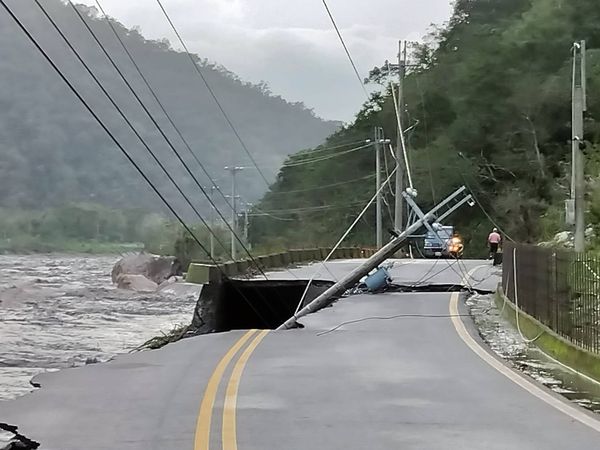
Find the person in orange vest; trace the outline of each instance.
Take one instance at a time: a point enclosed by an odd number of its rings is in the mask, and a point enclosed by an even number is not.
[[[489,234],[488,238],[488,242],[490,253],[490,259],[494,259],[495,254],[497,253],[500,245],[502,241],[502,237],[499,233],[497,228],[493,228],[492,232]]]
[[[448,242],[448,251],[449,255],[455,258],[460,258],[463,254],[464,246],[461,239],[459,234],[455,230],[452,237]]]

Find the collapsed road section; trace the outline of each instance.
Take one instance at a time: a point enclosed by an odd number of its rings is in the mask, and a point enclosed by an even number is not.
[[[18,432],[18,427],[16,426],[0,422],[0,430],[5,431],[13,435],[11,439],[6,446],[3,446],[0,450],[35,450],[40,447],[40,443],[32,440],[23,435]]]

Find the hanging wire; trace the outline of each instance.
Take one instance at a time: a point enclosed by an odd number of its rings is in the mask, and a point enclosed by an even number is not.
[[[249,250],[219,209],[170,140],[160,125],[148,109],[107,50],[98,38],[76,6],[69,0],[70,5],[80,20],[111,64],[134,97],[166,142],[179,161],[193,180],[196,185],[232,234],[238,242],[251,261],[263,276],[267,279],[266,275]],[[93,78],[100,85],[99,80],[93,74],[90,69],[70,42],[38,0],[34,0],[59,34]],[[188,202],[197,214],[208,231],[214,236],[216,241],[221,247],[227,251],[227,248],[208,224],[201,216],[190,202]],[[157,158],[155,158],[165,173],[177,188],[182,195],[187,201],[187,197],[177,185],[175,181],[167,172],[159,162]],[[109,96],[105,89],[101,86],[104,93]],[[136,131],[136,135],[142,140],[141,136]],[[144,144],[148,151],[150,151],[148,146]]]
[[[375,178],[377,174],[371,174],[366,176],[357,178],[350,180],[331,184],[327,185],[323,185],[310,188],[294,190],[284,191],[274,191],[268,192],[269,196],[275,195],[294,194],[326,189],[354,183]]]
[[[180,34],[160,0],[156,0],[165,17],[178,39],[196,72],[199,76],[223,116],[234,134],[236,138],[258,172],[267,187],[271,186],[269,182],[242,138],[229,115],[224,108],[199,66],[194,59],[181,35]]]
[[[124,41],[119,34],[110,18],[105,11],[99,0],[94,0],[102,14],[106,22],[110,27],[114,35],[118,41],[134,67],[159,107],[191,155],[203,172],[209,179],[215,189],[221,196],[229,208],[233,210],[233,207],[226,196],[221,190],[215,180],[207,170],[203,163],[199,159],[184,136],[180,129],[175,123],[158,96],[158,95],[144,74],[136,60]],[[68,1],[73,6],[72,0]]]
[[[8,6],[4,0],[0,0],[0,4],[6,11],[10,17],[49,64],[52,68],[98,124],[146,182],[167,208],[180,223],[204,252],[225,279],[227,276],[221,267],[191,229],[136,162],[97,114],[72,83],[63,73],[46,51],[43,49],[35,37],[31,34],[27,28]],[[254,311],[258,318],[268,327],[268,322],[240,290],[239,292],[242,297]]]
[[[337,34],[339,39],[350,62],[352,66],[354,72],[368,101],[370,98],[368,91],[367,91],[359,72],[355,63],[344,40],[340,31],[326,1],[327,0],[322,0],[324,6],[328,15]]]
[[[354,228],[377,198],[378,195],[382,192],[385,187],[385,185],[389,183],[392,177],[398,169],[398,165],[396,167],[380,187],[379,186],[377,191],[364,207],[360,213],[344,233],[327,256],[322,263],[324,266],[326,263]],[[294,318],[302,306],[308,292],[310,286],[314,279],[318,274],[320,272],[315,272],[311,277],[296,308],[294,314]]]
[[[292,162],[281,165],[282,168],[302,166],[308,164],[312,164],[324,161],[341,156],[359,151],[360,150],[372,147],[372,144],[367,144],[362,146],[336,153],[335,154],[321,157],[303,160],[301,159],[296,162]]]

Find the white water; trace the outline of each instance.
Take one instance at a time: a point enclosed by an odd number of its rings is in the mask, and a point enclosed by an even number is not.
[[[110,273],[119,256],[91,256],[35,255],[31,256],[0,256],[0,400],[8,400],[31,391],[30,379],[40,372],[76,366],[95,361],[106,361],[116,354],[127,352],[163,331],[167,332],[179,324],[186,324],[191,321],[196,295],[191,292],[177,297],[172,290],[156,294],[138,294],[117,289],[111,284]]]

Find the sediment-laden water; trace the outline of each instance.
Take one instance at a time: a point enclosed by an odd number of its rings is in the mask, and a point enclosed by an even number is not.
[[[38,373],[109,360],[114,355],[132,350],[162,331],[167,332],[177,325],[190,323],[197,294],[192,290],[166,289],[158,293],[143,294],[120,290],[112,285],[110,273],[119,256],[82,256],[37,255],[33,256],[0,256],[0,400],[11,399],[31,391],[30,379]]]

